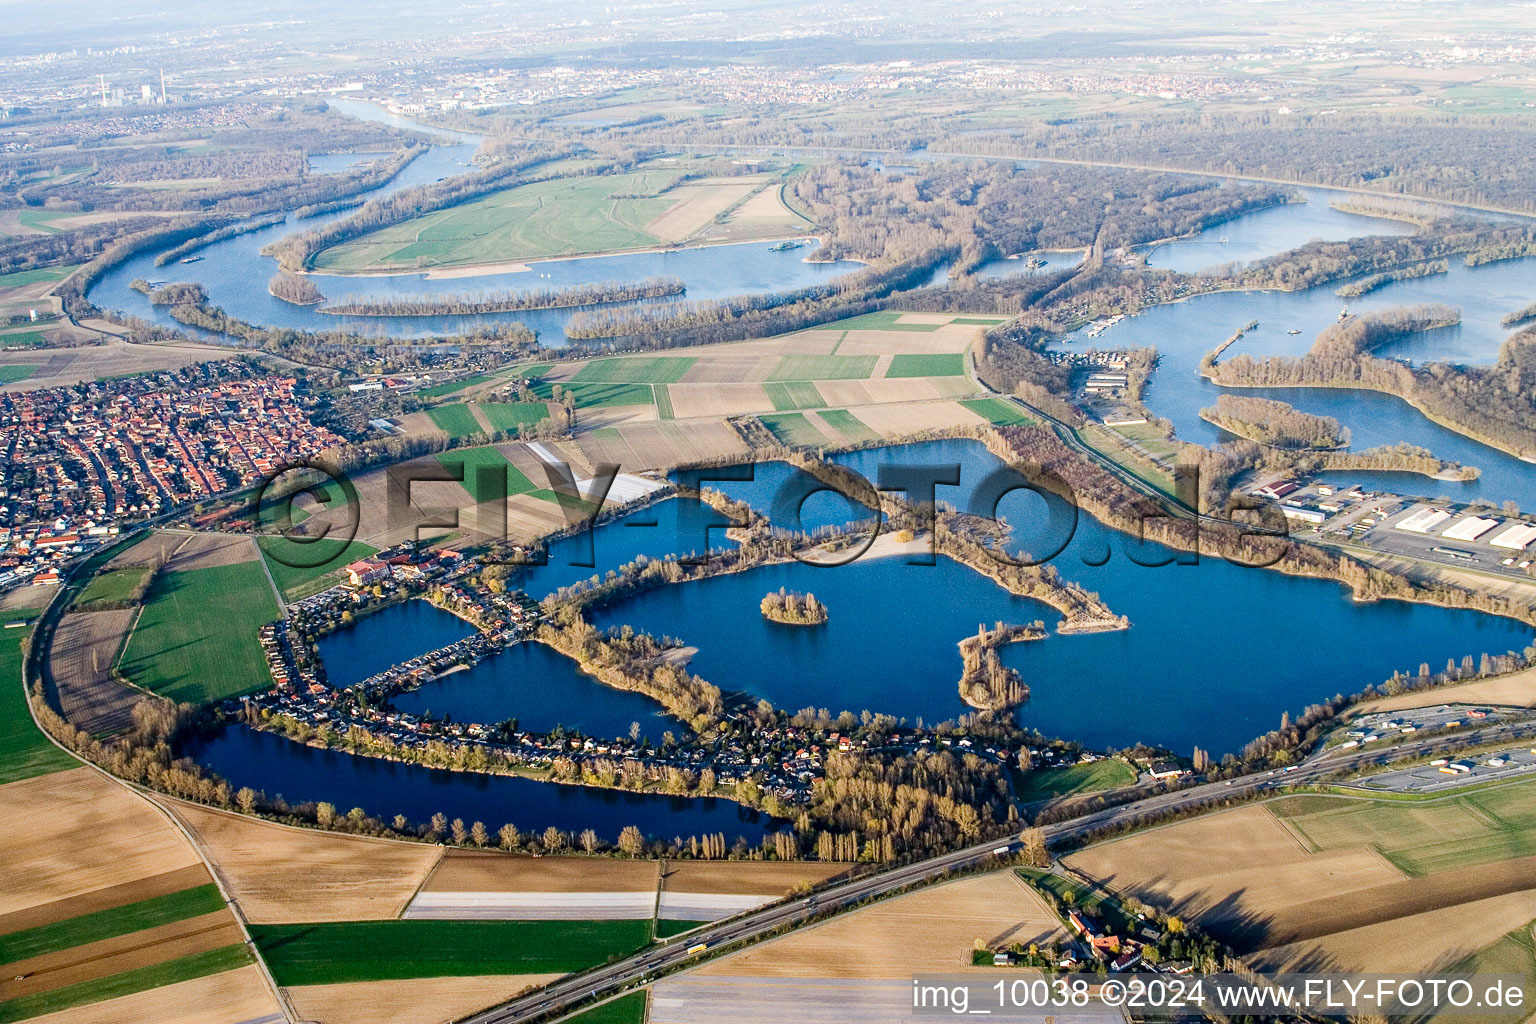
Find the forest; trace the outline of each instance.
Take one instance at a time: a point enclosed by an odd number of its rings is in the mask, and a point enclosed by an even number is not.
[[[446,299],[436,294],[361,299],[345,297],[319,311],[339,315],[396,317],[407,316],[475,315],[529,310],[564,308],[660,298],[685,294],[685,286],[679,278],[658,276],[634,281],[612,281],[583,284],[561,289],[543,288],[521,291],[469,292]]]
[[[1349,430],[1340,425],[1337,419],[1298,411],[1287,403],[1259,398],[1224,394],[1219,396],[1215,406],[1200,410],[1201,417],[1229,432],[1263,444],[1284,449],[1337,449],[1349,447]]]

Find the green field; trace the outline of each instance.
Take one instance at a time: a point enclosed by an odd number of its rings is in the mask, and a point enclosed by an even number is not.
[[[209,884],[0,936],[0,964],[5,964],[223,910],[226,905],[215,884]]]
[[[7,364],[0,364],[0,384],[11,383],[26,379],[34,375],[39,367],[35,365]]]
[[[531,426],[549,417],[549,408],[541,403],[522,403],[492,402],[479,404],[482,415],[494,430],[516,433],[519,428],[525,425]]]
[[[1136,780],[1136,774],[1129,766],[1113,758],[1107,758],[1088,764],[1079,764],[1064,768],[1040,769],[1014,773],[1016,795],[1020,802],[1027,803],[1106,790],[1133,784]]]
[[[675,414],[671,399],[670,393],[666,384],[655,384],[653,388],[653,393],[658,412],[658,418],[665,420],[675,419]]]
[[[1008,401],[996,398],[983,398],[960,401],[963,407],[989,420],[992,424],[1000,426],[1023,425],[1033,424],[1034,420],[1023,412],[1019,407]]]
[[[21,680],[22,660],[21,641],[31,631],[26,628],[11,628],[0,631],[0,785],[79,766],[80,762],[51,743],[34,725],[27,707]]]
[[[135,587],[136,589],[152,571],[148,566],[126,566],[119,569],[106,571],[93,577],[76,600],[75,608],[86,609],[96,603],[128,601]]]
[[[392,266],[426,267],[529,259],[655,246],[660,241],[643,227],[674,205],[676,197],[644,195],[666,187],[682,170],[677,165],[622,174],[563,178],[516,187],[364,235],[321,252],[315,262],[316,268],[345,272]]]
[[[481,374],[453,381],[437,384],[421,389],[416,392],[417,397],[430,398],[441,397],[475,386],[487,383],[494,379],[491,375]]]
[[[1320,851],[1369,845],[1410,876],[1421,876],[1447,870],[1536,855],[1536,779],[1428,801],[1349,799],[1318,796],[1287,798],[1270,804],[1272,810],[1314,849]]]
[[[47,338],[42,332],[34,330],[0,334],[0,347],[37,347],[46,344]]]
[[[528,496],[558,505],[567,512],[573,512],[584,518],[588,518],[598,511],[598,505],[591,501],[570,494],[558,492],[550,488],[540,488],[530,492]]]
[[[1117,932],[1125,932],[1131,927],[1126,915],[1117,902],[1101,889],[1083,885],[1063,875],[1046,870],[1030,868],[1016,868],[1016,873],[1036,887],[1052,893],[1057,899],[1066,902],[1070,892],[1073,906],[1096,909],[1105,923]]]
[[[644,991],[627,994],[567,1019],[566,1024],[645,1024],[646,1016],[647,996]]]
[[[696,357],[634,357],[601,359],[585,364],[570,380],[577,383],[674,383],[680,380],[697,361]]]
[[[252,925],[252,935],[278,983],[284,986],[432,977],[575,972],[636,951],[650,942],[651,921],[501,921],[391,920],[321,924]]]
[[[765,392],[777,411],[791,411],[801,409],[825,407],[826,403],[813,383],[804,381],[772,382],[762,385]]]
[[[1438,1014],[1430,1018],[1428,1024],[1496,1024],[1520,1024],[1530,1017],[1530,987],[1536,976],[1536,940],[1532,937],[1536,922],[1528,922],[1446,969],[1446,973],[1463,974],[1495,974],[1520,975],[1526,979],[1527,998],[1524,1006],[1507,1014],[1491,1016],[1448,1013]]]
[[[495,447],[487,446],[439,454],[436,459],[443,467],[456,472],[462,465],[464,475],[463,486],[477,504],[534,491],[537,487]],[[487,482],[483,486],[479,480],[479,472],[482,467],[493,469],[504,468],[506,472],[506,494],[497,496],[494,487]]]
[[[533,385],[534,393],[545,400],[552,400],[554,387],[562,387],[562,394],[570,394],[578,407],[654,405],[654,395],[651,385],[638,383],[592,383],[556,384],[545,381]]]
[[[870,377],[879,358],[875,355],[843,356],[789,355],[781,357],[780,362],[769,377],[769,381],[803,381],[857,379],[866,379]]]
[[[45,1014],[165,986],[243,967],[254,961],[244,945],[233,945],[158,964],[9,1000],[0,1004],[0,1024],[6,1024]]]
[[[781,442],[792,447],[812,447],[826,445],[830,443],[827,437],[807,420],[804,414],[795,412],[787,413],[762,414],[758,418]]]
[[[902,354],[894,355],[886,374],[887,378],[962,376],[965,372],[965,356],[961,353],[946,353],[944,354]]]
[[[54,267],[15,272],[7,274],[0,274],[0,288],[9,288],[44,282],[52,282],[61,280],[77,269],[78,264],[64,267]]]
[[[473,411],[468,405],[460,403],[432,408],[428,412],[429,417],[436,426],[448,433],[451,439],[457,440],[478,434],[484,434],[485,430],[476,418]]]
[[[298,600],[328,588],[336,582],[324,578],[352,562],[375,554],[378,549],[358,541],[344,542],[340,539],[320,538],[301,542],[277,536],[259,538],[258,544],[274,581],[287,600]],[[302,564],[286,565],[284,560]]]
[[[702,921],[691,921],[657,920],[656,925],[656,939],[668,938],[696,928],[710,922]]]
[[[822,419],[842,434],[849,442],[859,442],[873,440],[881,436],[847,410],[837,409],[826,409],[819,413]]]
[[[818,330],[888,330],[930,333],[938,329],[939,324],[905,324],[899,322],[901,312],[881,311],[858,316],[817,326],[809,329]]]
[[[158,574],[119,662],[132,683],[175,700],[200,704],[271,686],[271,678],[257,636],[259,626],[278,617],[278,607],[260,561]]]

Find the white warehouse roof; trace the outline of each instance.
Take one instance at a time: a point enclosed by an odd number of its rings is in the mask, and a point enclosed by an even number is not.
[[[1522,550],[1536,542],[1536,524],[1524,523],[1517,523],[1511,525],[1488,542],[1493,546],[1513,550]]]
[[[1462,520],[1445,530],[1442,536],[1448,539],[1466,541],[1473,541],[1500,525],[1500,520],[1473,516]]]
[[[1417,533],[1426,534],[1434,528],[1452,518],[1451,513],[1440,509],[1432,508],[1422,508],[1405,518],[1395,525],[1396,529]]]

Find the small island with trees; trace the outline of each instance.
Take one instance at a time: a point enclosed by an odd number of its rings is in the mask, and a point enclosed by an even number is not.
[[[826,608],[812,593],[801,593],[781,588],[776,592],[771,592],[764,596],[760,605],[763,616],[771,621],[784,624],[808,626],[825,624],[830,619]]]

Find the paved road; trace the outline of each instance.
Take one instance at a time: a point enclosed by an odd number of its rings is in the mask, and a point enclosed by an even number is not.
[[[704,942],[713,950],[757,937],[778,928],[804,920],[818,911],[886,894],[903,887],[935,879],[946,872],[985,863],[998,855],[1018,853],[1022,843],[1006,838],[975,845],[918,862],[847,881],[817,893],[814,907],[802,901],[771,906],[752,914],[695,931],[685,939],[561,980],[540,991],[465,1018],[465,1024],[518,1024],[561,1017],[569,1004],[588,997],[610,995],[634,981],[649,980],[697,959],[687,949]],[[1410,739],[1396,746],[1367,752],[1330,750],[1318,754],[1290,771],[1267,772],[1222,782],[1211,782],[1088,814],[1044,827],[1047,837],[1054,841],[1075,837],[1101,827],[1132,822],[1145,815],[1193,807],[1217,797],[1242,795],[1310,781],[1341,770],[1360,769],[1430,752],[1436,741]],[[1536,734],[1536,723],[1522,722],[1491,726],[1457,739],[1469,743],[1490,743]]]

